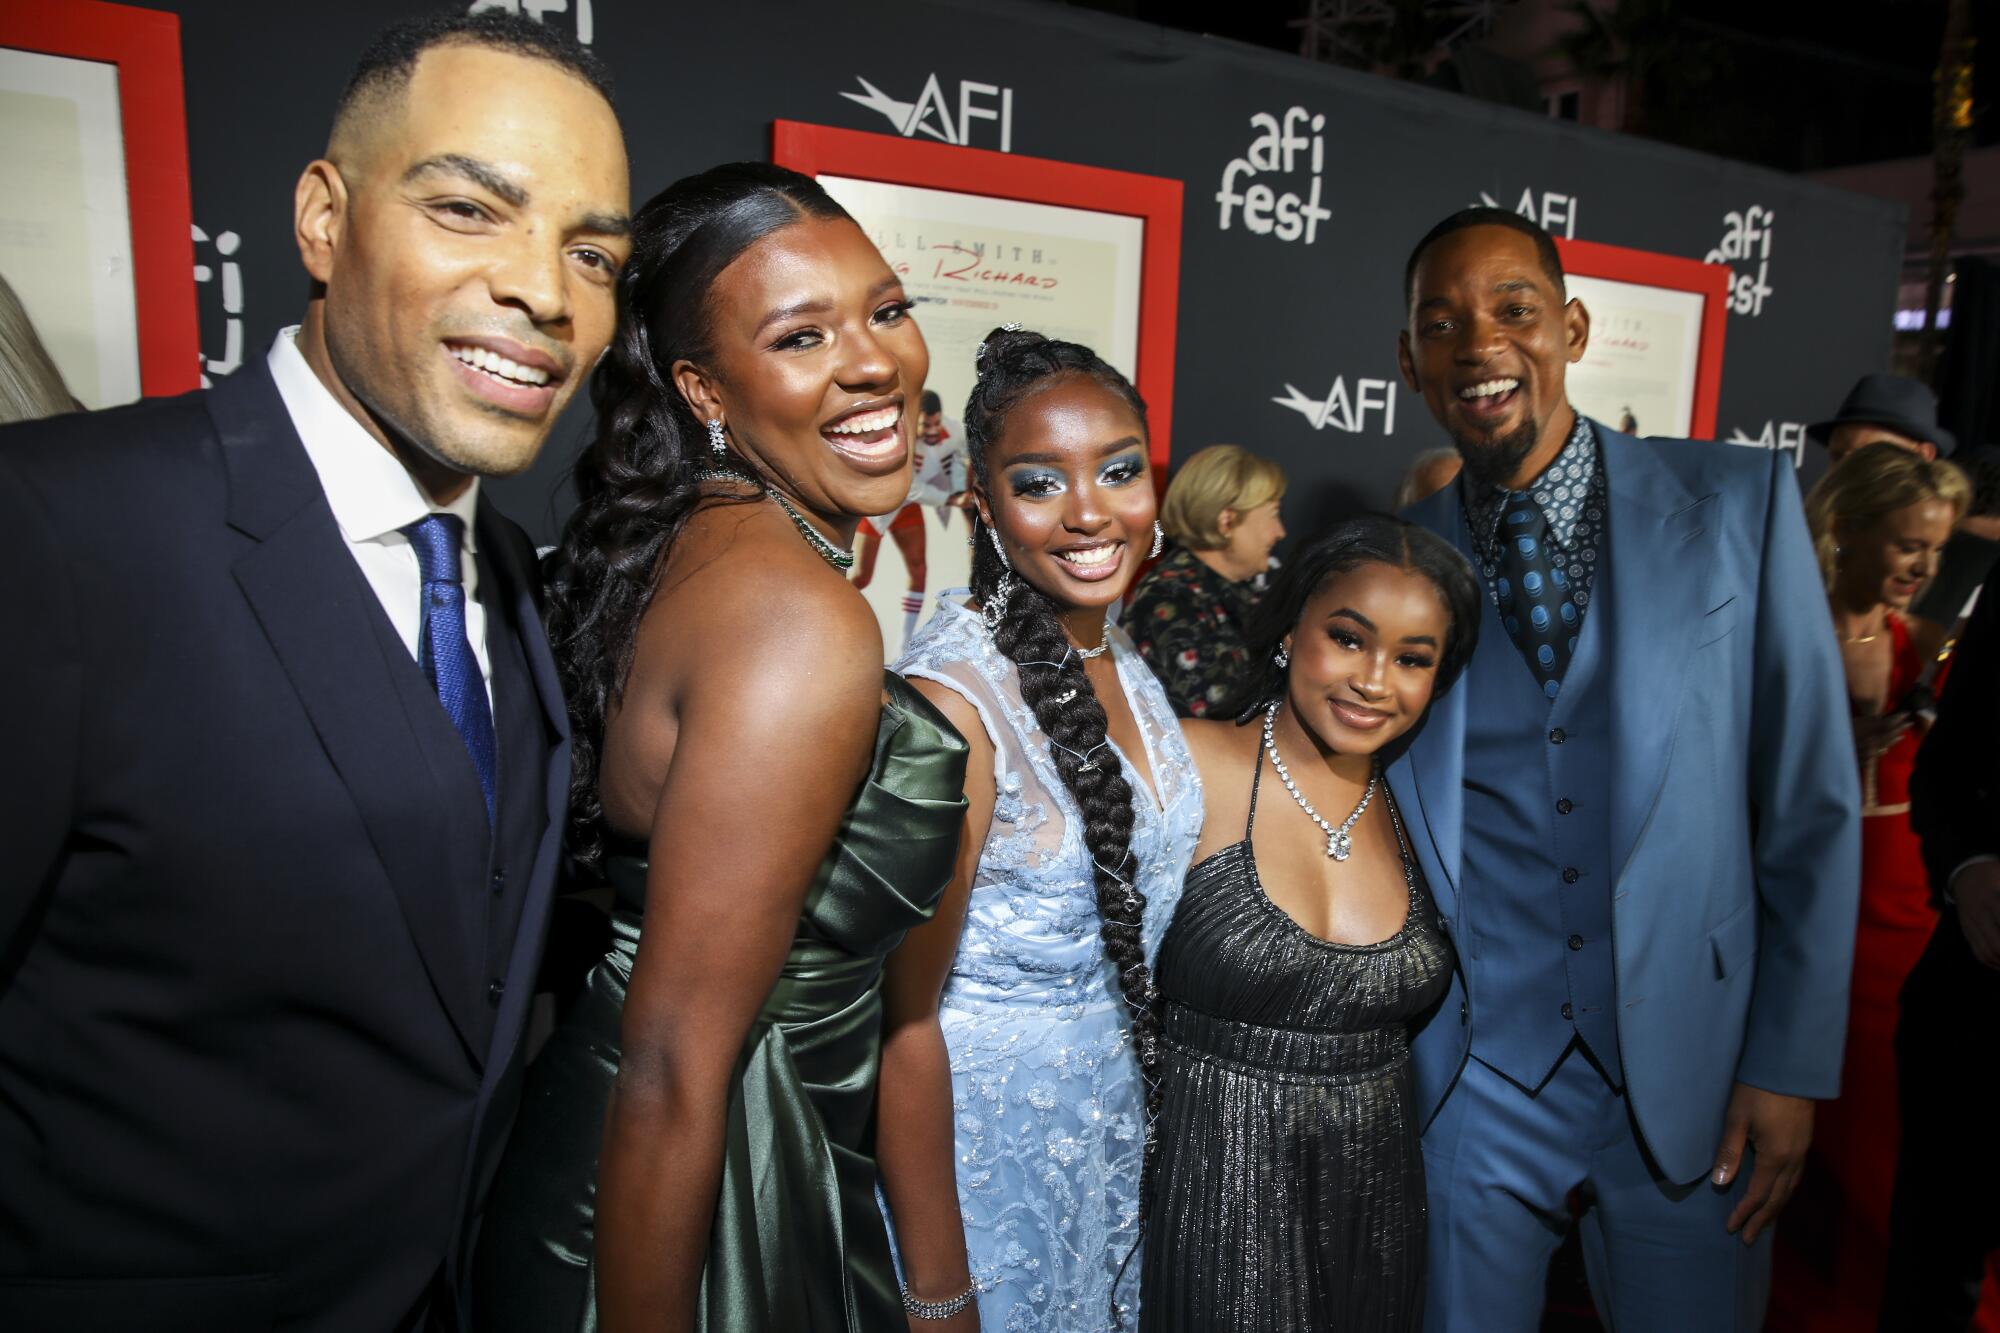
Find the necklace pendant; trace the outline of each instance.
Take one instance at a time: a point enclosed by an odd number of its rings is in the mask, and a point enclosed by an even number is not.
[[[1351,843],[1349,837],[1343,832],[1336,832],[1329,834],[1327,854],[1336,861],[1343,862],[1351,856]]]

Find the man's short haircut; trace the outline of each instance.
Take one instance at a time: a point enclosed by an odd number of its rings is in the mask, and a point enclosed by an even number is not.
[[[1405,276],[1405,307],[1414,300],[1414,275],[1422,256],[1437,241],[1453,233],[1477,226],[1499,226],[1515,231],[1530,238],[1534,242],[1543,271],[1554,284],[1559,295],[1566,295],[1565,275],[1555,243],[1545,230],[1526,217],[1502,208],[1480,205],[1459,210],[1433,226],[1416,245],[1409,255]]]
[[[925,390],[921,396],[920,407],[922,414],[942,414],[942,403],[939,394],[932,390]]]
[[[477,46],[550,62],[589,84],[609,103],[614,99],[610,72],[589,49],[562,30],[515,12],[490,10],[474,14],[452,11],[403,19],[381,30],[362,54],[337,105],[333,122],[333,137],[337,139],[360,111],[405,90],[423,53],[441,46]]]

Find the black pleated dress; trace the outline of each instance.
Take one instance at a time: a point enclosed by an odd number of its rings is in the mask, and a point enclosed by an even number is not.
[[[1426,1254],[1425,1185],[1407,1037],[1408,1024],[1442,999],[1453,957],[1391,804],[1409,890],[1408,919],[1391,938],[1365,947],[1328,943],[1304,930],[1269,899],[1259,880],[1250,838],[1263,759],[1260,750],[1244,838],[1193,867],[1157,960],[1168,1042],[1143,1277],[1142,1328],[1147,1333],[1370,1333],[1421,1328]]]

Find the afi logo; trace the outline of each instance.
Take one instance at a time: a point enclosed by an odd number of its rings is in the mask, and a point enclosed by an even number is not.
[[[886,117],[903,138],[922,134],[952,145],[969,146],[975,121],[993,121],[997,127],[999,151],[1010,152],[1014,96],[1012,89],[975,81],[960,81],[956,122],[936,74],[932,72],[915,102],[902,102],[891,97],[864,78],[856,76],[865,93],[844,92],[839,95]],[[974,100],[999,98],[999,107]]]
[[[243,363],[243,319],[244,303],[241,267],[234,257],[240,249],[241,239],[234,231],[222,231],[212,239],[213,249],[222,262],[217,266],[199,262],[194,266],[193,275],[197,286],[219,281],[222,307],[225,316],[224,351],[221,357],[201,356],[202,387],[211,387],[211,376],[225,377],[234,373]],[[211,244],[211,238],[200,226],[193,226],[191,238],[197,247]]]
[[[1345,376],[1337,376],[1324,399],[1310,397],[1287,382],[1285,395],[1270,400],[1302,415],[1317,430],[1331,429],[1357,434],[1367,431],[1371,411],[1379,414],[1379,431],[1385,436],[1393,434],[1397,384],[1393,380],[1357,378],[1351,397]]]
[[[1719,245],[1707,254],[1706,263],[1744,265],[1733,277],[1730,286],[1730,307],[1738,314],[1760,316],[1765,299],[1774,294],[1768,280],[1776,214],[1760,206],[1753,205],[1741,213],[1732,211],[1725,214],[1725,234]],[[1747,266],[1754,261],[1754,272]]]
[[[1224,169],[1216,200],[1219,206],[1219,230],[1229,230],[1238,211],[1245,228],[1258,235],[1274,235],[1284,243],[1303,239],[1308,246],[1315,241],[1318,224],[1330,218],[1331,211],[1321,205],[1325,116],[1294,106],[1285,111],[1281,120],[1270,113],[1257,113],[1248,120],[1260,132],[1243,156],[1231,160]],[[1282,185],[1294,185],[1301,158],[1309,148],[1310,181],[1304,193],[1278,190],[1262,181],[1241,188],[1239,181],[1264,175],[1280,176]],[[1308,139],[1300,127],[1313,132]]]
[[[1533,190],[1525,188],[1513,211],[1553,235],[1561,235],[1568,239],[1574,239],[1577,215],[1580,202],[1579,197],[1546,191],[1542,193],[1538,202]],[[1479,200],[1486,207],[1499,208],[1503,206],[1492,196],[1481,190]]]
[[[1767,421],[1763,425],[1760,433],[1754,436],[1739,427],[1733,431],[1727,442],[1736,445],[1791,453],[1794,469],[1802,468],[1804,449],[1806,424],[1801,422],[1781,421]]]
[[[467,12],[473,14],[494,10],[517,14],[525,14],[539,22],[545,22],[548,14],[569,12],[571,0],[474,0]],[[580,44],[591,45],[594,34],[594,21],[592,0],[575,0],[576,38]]]

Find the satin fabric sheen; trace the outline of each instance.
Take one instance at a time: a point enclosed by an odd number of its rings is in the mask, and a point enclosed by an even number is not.
[[[695,1324],[704,1333],[762,1333],[783,1329],[867,1333],[903,1325],[898,1286],[875,1194],[874,1105],[879,1060],[882,962],[909,929],[930,918],[951,872],[963,819],[965,743],[948,722],[899,677],[885,673],[886,696],[870,771],[809,891],[791,952],[744,1045],[729,1107],[720,1187]],[[526,1099],[489,1205],[477,1263],[479,1328],[540,1333],[597,1329],[592,1268],[595,1181],[606,1108],[617,1072],[622,1009],[640,936],[648,864],[638,856],[613,855],[605,869],[616,896],[612,946],[529,1075]]]

